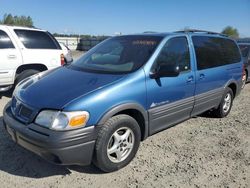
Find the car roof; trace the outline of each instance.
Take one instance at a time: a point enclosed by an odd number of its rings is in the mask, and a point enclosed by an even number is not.
[[[47,30],[44,30],[36,28],[31,27],[19,26],[8,25],[0,24],[0,27],[3,27],[11,29],[18,29],[27,30],[40,31],[44,31],[44,32]]]

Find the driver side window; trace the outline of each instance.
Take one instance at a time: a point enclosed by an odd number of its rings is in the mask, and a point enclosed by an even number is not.
[[[185,72],[190,70],[191,69],[190,64],[190,56],[188,44],[186,37],[177,37],[169,39],[158,56],[156,66],[162,65],[164,64],[166,68],[169,67],[179,67],[179,71],[181,72]]]

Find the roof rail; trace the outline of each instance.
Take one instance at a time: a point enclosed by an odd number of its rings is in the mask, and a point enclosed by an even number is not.
[[[31,27],[27,26],[16,25],[6,24],[0,24],[2,26],[16,27],[20,27],[30,29],[41,29],[34,26]]]
[[[209,31],[204,30],[192,29],[184,29],[186,30],[175,31],[175,33],[199,33],[214,34],[223,36],[228,37],[227,35],[220,33]]]

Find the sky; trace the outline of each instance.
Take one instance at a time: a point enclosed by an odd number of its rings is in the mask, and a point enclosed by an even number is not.
[[[13,15],[20,15],[31,16],[36,27],[48,30],[52,33],[75,34],[106,35],[113,35],[118,32],[124,34],[139,33],[147,31],[168,32],[190,28],[200,29],[219,32],[224,28],[229,25],[238,29],[241,37],[250,37],[250,0],[69,0],[65,1],[61,0],[0,0],[0,19],[6,13],[10,13]]]

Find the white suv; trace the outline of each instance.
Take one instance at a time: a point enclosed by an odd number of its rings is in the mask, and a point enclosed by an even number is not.
[[[0,91],[4,91],[8,90],[14,86],[23,79],[36,73],[55,68],[64,64],[64,59],[63,52],[60,45],[52,35],[48,32],[43,30],[30,28],[21,27],[13,26],[0,25]]]

